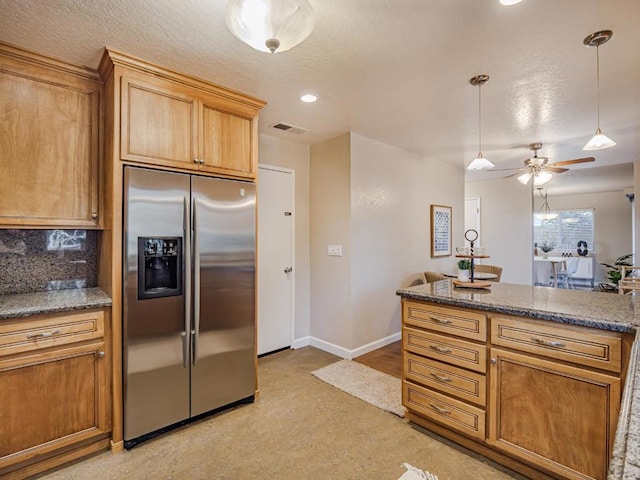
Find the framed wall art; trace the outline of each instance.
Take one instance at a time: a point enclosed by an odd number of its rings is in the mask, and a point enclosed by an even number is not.
[[[432,204],[430,209],[431,225],[431,257],[451,256],[452,247],[451,237],[452,219],[452,207]]]

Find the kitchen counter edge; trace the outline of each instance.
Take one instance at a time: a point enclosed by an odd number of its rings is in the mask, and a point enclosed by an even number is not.
[[[111,306],[112,302],[110,297],[100,288],[88,288],[84,289],[73,289],[15,294],[0,295],[0,321],[9,319],[71,311],[107,307]]]

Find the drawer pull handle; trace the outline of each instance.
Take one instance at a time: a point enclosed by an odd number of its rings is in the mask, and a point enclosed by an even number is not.
[[[440,407],[437,405],[433,403],[430,403],[430,406],[439,413],[441,414],[445,414],[450,415],[452,412],[450,410]]]
[[[566,347],[566,344],[561,342],[555,341],[549,341],[536,337],[531,337],[531,340],[536,343],[542,345],[552,347],[562,348]]]
[[[447,319],[443,319],[434,317],[430,317],[430,321],[431,320],[437,323],[445,325],[453,323],[452,322],[452,321]]]
[[[451,349],[434,345],[429,345],[430,348],[440,353],[451,353]]]
[[[44,332],[29,334],[27,335],[27,339],[46,338],[61,334],[61,330],[55,330],[51,332]]]
[[[430,372],[431,376],[437,380],[437,381],[444,382],[450,382],[453,380],[449,377],[437,374],[433,372]]]

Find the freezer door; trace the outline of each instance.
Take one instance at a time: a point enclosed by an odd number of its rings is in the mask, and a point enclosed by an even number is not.
[[[189,414],[189,323],[185,324],[190,304],[185,300],[190,284],[184,273],[188,265],[189,241],[190,176],[131,167],[125,167],[125,184],[123,292],[124,346],[124,439],[128,441],[188,418]],[[137,289],[146,282],[138,279],[139,268],[158,268],[176,260],[170,254],[163,259],[159,254],[162,238],[171,238],[165,244],[165,252],[174,253],[179,242],[181,253],[179,282],[174,282],[169,296],[162,296],[164,277],[159,275],[158,282],[151,284],[153,294],[146,297]],[[146,273],[157,274],[154,269]]]
[[[194,304],[191,410],[192,416],[200,414],[255,394],[255,186],[249,183],[201,177],[192,177]]]

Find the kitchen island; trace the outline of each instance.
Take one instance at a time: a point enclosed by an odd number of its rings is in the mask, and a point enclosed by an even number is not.
[[[640,477],[639,445],[640,415],[640,372],[637,366],[638,347],[637,328],[640,323],[640,298],[603,293],[494,283],[489,290],[455,288],[450,279],[398,290],[403,302],[403,400],[412,421],[533,478],[604,478],[615,480]],[[573,458],[573,451],[590,450],[599,454]],[[582,432],[581,445],[562,447]],[[598,456],[603,457],[597,462],[590,459]]]

